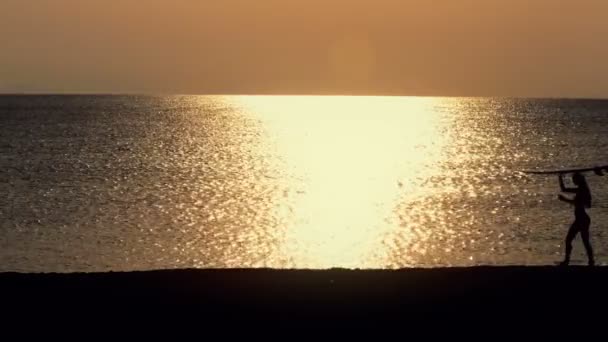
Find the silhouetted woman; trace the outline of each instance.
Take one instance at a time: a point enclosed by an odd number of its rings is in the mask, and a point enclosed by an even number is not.
[[[577,234],[580,233],[587,254],[589,266],[595,265],[592,247],[590,241],[589,231],[590,223],[590,218],[586,212],[586,208],[591,208],[591,193],[585,178],[581,173],[575,173],[572,177],[573,183],[578,187],[574,188],[565,188],[562,174],[559,175],[559,183],[562,192],[575,193],[574,199],[570,199],[560,194],[558,197],[560,200],[574,205],[575,222],[570,227],[565,240],[565,258],[561,265],[565,266],[569,264],[572,248],[572,242]]]

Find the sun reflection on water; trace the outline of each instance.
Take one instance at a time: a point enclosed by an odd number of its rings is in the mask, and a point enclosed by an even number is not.
[[[1,270],[11,272],[86,272],[138,270],[168,268],[232,268],[255,267],[290,268],[385,268],[493,265],[549,265],[563,255],[563,234],[571,218],[571,209],[555,200],[556,184],[554,177],[523,177],[517,170],[547,167],[560,160],[572,165],[590,165],[606,158],[605,149],[588,147],[605,145],[606,103],[591,101],[467,98],[288,96],[102,96],[44,97],[6,97],[11,111],[5,114],[6,136],[0,136],[0,146],[6,142],[0,164],[4,201],[0,201],[7,229],[0,229],[0,241],[8,242],[0,252]],[[589,177],[597,209],[591,214],[597,224],[608,220],[602,205],[608,186],[603,178]],[[600,259],[608,249],[600,235],[596,250]],[[575,248],[573,260],[586,261],[583,248]],[[36,110],[32,113],[31,100],[36,100]],[[80,113],[77,121],[71,113]]]
[[[263,127],[265,140],[263,148],[279,156],[281,171],[280,181],[287,190],[276,201],[276,214],[284,224],[278,250],[281,258],[298,267],[322,268],[329,267],[372,267],[379,264],[387,264],[386,260],[391,238],[398,234],[404,239],[396,208],[404,202],[418,200],[428,195],[429,188],[420,186],[440,171],[438,167],[445,142],[438,114],[432,109],[435,98],[291,96],[248,96],[235,99]]]

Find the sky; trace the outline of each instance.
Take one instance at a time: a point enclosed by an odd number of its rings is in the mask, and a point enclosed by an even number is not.
[[[334,94],[558,97],[608,97],[608,1],[602,0],[85,0],[0,0],[0,93],[151,93],[198,94]]]

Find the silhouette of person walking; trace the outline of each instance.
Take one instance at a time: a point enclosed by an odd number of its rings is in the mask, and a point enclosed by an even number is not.
[[[572,177],[573,183],[578,187],[574,188],[568,188],[564,185],[563,174],[558,175],[561,192],[572,193],[576,195],[571,199],[559,193],[558,197],[561,201],[572,204],[574,208],[575,219],[568,231],[565,242],[565,258],[560,265],[565,266],[569,265],[572,248],[572,242],[578,233],[580,233],[587,255],[589,266],[594,266],[595,262],[592,247],[590,241],[589,229],[591,221],[589,216],[586,212],[586,208],[590,208],[592,199],[590,190],[584,176],[580,173],[574,173]]]

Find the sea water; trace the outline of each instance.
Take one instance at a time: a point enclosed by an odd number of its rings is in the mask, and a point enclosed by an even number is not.
[[[523,175],[520,170],[586,166],[608,163],[608,100],[400,97],[296,96],[0,96],[0,271],[43,272],[112,271],[178,268],[274,267],[279,268],[388,268],[487,265],[527,265],[552,264],[563,257],[563,240],[573,217],[572,208],[556,199],[559,189],[556,175]],[[608,178],[590,174],[587,178],[593,194],[591,237],[599,263],[608,260]],[[585,263],[583,245],[576,239],[574,247],[574,262]]]

